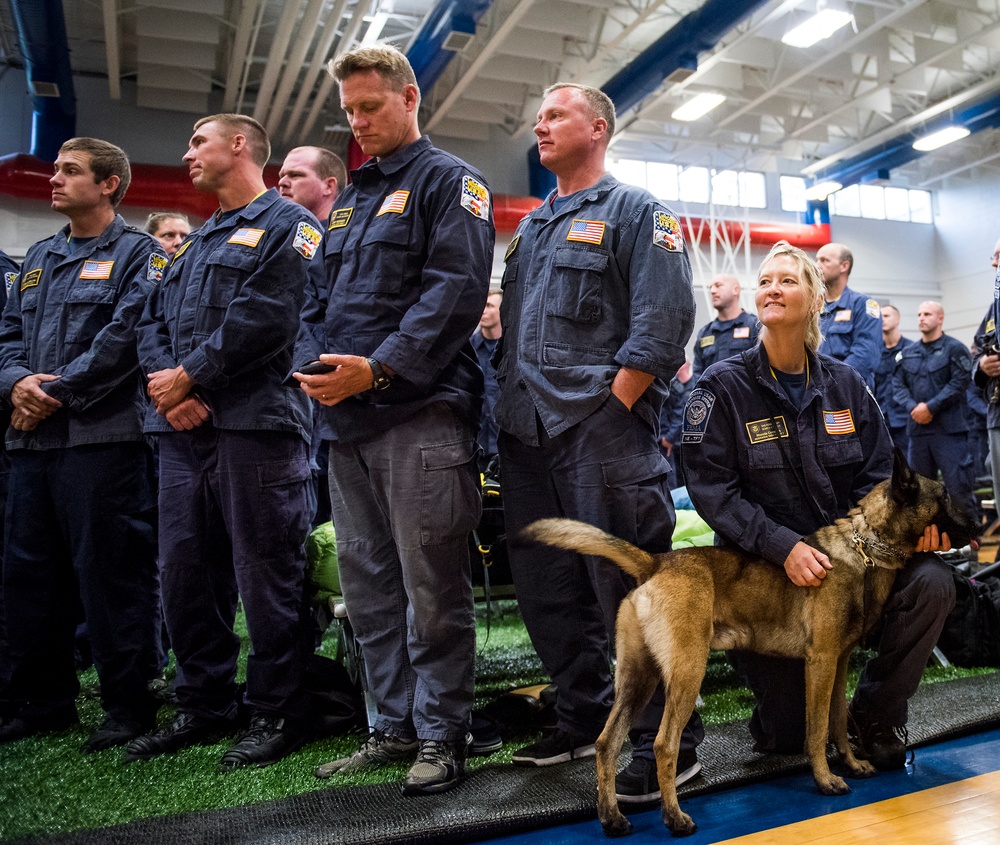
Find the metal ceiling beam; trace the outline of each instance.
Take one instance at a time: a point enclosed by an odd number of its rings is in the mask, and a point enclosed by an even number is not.
[[[287,0],[273,38],[270,51],[256,97],[252,118],[265,124],[273,101],[272,99],[278,76],[284,65],[287,56],[288,48],[301,6],[301,0]]]
[[[443,49],[448,38],[455,32],[475,35],[476,24],[494,0],[442,0],[428,14],[406,52],[407,57],[414,71],[420,90],[429,92],[445,68],[456,54],[453,50]]]
[[[121,100],[120,65],[120,48],[118,30],[118,17],[117,0],[103,0],[102,4],[108,84],[110,98],[114,100]]]
[[[314,35],[319,18],[325,4],[325,0],[309,0],[299,30],[299,36],[287,60],[265,125],[269,134],[274,135],[284,119],[284,113],[293,89],[298,78],[307,52],[314,40]]]
[[[230,59],[226,76],[222,110],[227,114],[236,110],[244,69],[249,60],[251,52],[250,46],[251,38],[255,30],[254,19],[257,18],[257,28],[260,24],[260,17],[258,16],[263,0],[246,0],[242,3],[231,50]]]

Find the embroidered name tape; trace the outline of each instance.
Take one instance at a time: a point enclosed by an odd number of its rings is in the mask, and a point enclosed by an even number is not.
[[[42,269],[36,269],[22,275],[19,290],[22,292],[28,288],[38,286],[42,273]]]
[[[746,423],[746,428],[751,445],[789,437],[786,421],[784,417],[780,415],[779,416]]]
[[[348,225],[354,211],[354,207],[348,207],[335,210],[332,214],[328,226],[328,231],[345,227]]]

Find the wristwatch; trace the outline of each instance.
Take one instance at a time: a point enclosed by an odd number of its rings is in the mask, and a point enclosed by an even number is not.
[[[379,391],[387,389],[391,383],[391,378],[384,370],[380,362],[373,358],[367,358],[367,362],[371,368],[373,377],[372,389]]]

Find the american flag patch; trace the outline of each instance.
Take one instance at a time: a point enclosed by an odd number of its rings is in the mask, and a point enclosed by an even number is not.
[[[105,261],[85,260],[79,279],[100,280],[110,279],[114,261]]]
[[[257,246],[262,237],[265,234],[265,230],[249,228],[240,228],[229,238],[228,243],[232,243],[242,245],[253,248]]]
[[[411,192],[404,190],[398,190],[389,195],[384,199],[380,208],[375,216],[380,216],[386,213],[403,213],[409,196]]]
[[[588,243],[600,245],[603,239],[606,224],[601,221],[596,221],[577,219],[572,221],[570,229],[566,239],[572,241]]]
[[[833,435],[851,434],[856,431],[850,409],[836,411],[828,411],[824,410],[823,415],[825,428],[827,433]]]

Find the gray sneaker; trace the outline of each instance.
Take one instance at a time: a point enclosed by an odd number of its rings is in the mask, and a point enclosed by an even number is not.
[[[353,755],[326,763],[314,769],[315,776],[320,779],[327,779],[337,773],[348,773],[396,762],[404,762],[412,759],[420,744],[417,740],[407,740],[375,730],[366,741]]]
[[[407,796],[433,794],[446,791],[457,785],[465,775],[465,763],[472,736],[469,734],[460,742],[451,742],[428,740],[421,741],[417,759],[407,775],[401,787],[402,793]]]

